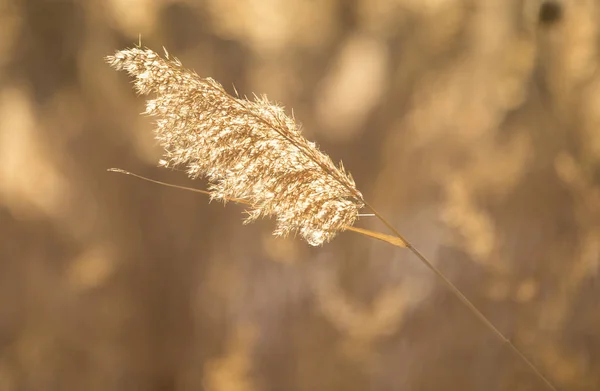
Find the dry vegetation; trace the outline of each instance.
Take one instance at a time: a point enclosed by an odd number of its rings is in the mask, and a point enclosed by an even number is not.
[[[593,1],[566,2],[559,13],[546,9],[539,24],[539,0],[368,0],[280,1],[252,0],[158,1],[154,0],[72,1],[1,0],[0,9],[0,390],[289,390],[543,390],[543,385],[407,253],[381,242],[344,233],[323,247],[312,248],[299,240],[271,237],[272,221],[243,227],[238,206],[223,208],[196,196],[105,172],[113,166],[190,186],[185,174],[155,168],[162,151],[155,145],[141,101],[131,92],[125,77],[107,68],[101,58],[143,37],[149,47],[167,46],[190,68],[219,80],[230,94],[260,92],[293,109],[307,136],[348,167],[362,192],[463,290],[562,390],[600,389],[600,314],[598,275],[600,249],[600,77],[597,71],[600,5]],[[375,220],[363,220],[360,226],[383,231]]]

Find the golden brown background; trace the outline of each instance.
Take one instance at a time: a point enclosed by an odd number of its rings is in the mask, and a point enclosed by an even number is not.
[[[352,173],[364,195],[449,276],[481,310],[563,390],[600,390],[600,73],[600,1],[563,1],[561,7],[544,6],[540,23],[541,0],[0,0],[0,391],[108,390],[112,391],[413,390],[545,390],[537,378],[451,295],[409,252],[347,232],[321,248],[312,248],[299,239],[272,238],[273,221],[242,226],[243,210],[239,206],[208,203],[206,197],[107,172],[106,168],[119,167],[169,182],[205,188],[204,181],[189,182],[183,173],[156,168],[161,152],[152,138],[152,120],[138,115],[144,108],[143,98],[136,97],[126,75],[109,69],[102,57],[139,41],[158,51],[163,46],[202,76],[212,76],[232,92],[265,94],[286,106],[304,126],[305,134]],[[357,226],[384,230],[375,220],[364,217]]]

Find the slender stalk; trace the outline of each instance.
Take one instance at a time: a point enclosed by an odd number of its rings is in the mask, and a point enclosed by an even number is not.
[[[366,207],[370,209],[377,218],[400,239],[405,243],[407,248],[448,287],[451,292],[474,314],[476,318],[490,330],[500,341],[509,346],[512,351],[526,364],[549,389],[556,391],[558,390],[549,379],[535,366],[531,360],[527,358],[525,354],[518,348],[500,331],[492,323],[462,292],[459,288],[455,285],[430,261],[415,247],[407,240],[368,202],[364,201]]]
[[[139,175],[119,168],[111,168],[106,170],[109,172],[113,172],[131,176],[153,183],[173,188],[195,192],[203,194],[210,196],[211,194],[209,191],[188,187],[176,185],[156,180]],[[249,205],[250,203],[245,200],[237,198],[227,197],[227,201],[230,201]]]

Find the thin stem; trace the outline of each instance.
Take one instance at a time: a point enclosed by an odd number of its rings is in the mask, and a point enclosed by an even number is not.
[[[160,181],[145,177],[120,168],[111,168],[106,170],[109,172],[112,172],[132,176],[150,182],[168,187],[176,188],[186,190],[203,194],[210,196],[210,192],[204,190],[176,185]]]
[[[552,383],[525,355],[522,351],[518,348],[501,332],[496,328],[493,324],[452,282],[415,247],[400,234],[375,208],[365,201],[365,206],[371,210],[379,220],[399,238],[403,241],[408,249],[447,286],[452,293],[475,315],[478,320],[482,323],[505,344],[507,344],[516,355],[537,375],[539,379],[543,381],[550,390],[557,391],[557,389]]]

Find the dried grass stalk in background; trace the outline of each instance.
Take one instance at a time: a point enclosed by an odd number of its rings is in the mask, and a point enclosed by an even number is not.
[[[185,69],[177,59],[171,59],[165,50],[165,59],[149,49],[134,48],[119,51],[105,59],[116,70],[125,70],[135,78],[135,87],[140,94],[154,93],[157,97],[147,101],[146,114],[157,117],[156,137],[166,151],[162,166],[186,166],[190,177],[206,176],[210,182],[211,198],[226,201],[232,198],[246,199],[250,205],[246,222],[251,222],[263,216],[276,216],[277,225],[274,235],[283,236],[297,232],[312,245],[319,245],[330,240],[340,231],[353,224],[364,201],[351,176],[345,172],[342,166],[337,167],[328,156],[319,151],[315,144],[306,140],[294,120],[286,115],[281,107],[270,103],[263,97],[252,101],[231,96],[213,79],[200,77],[195,73]]]

